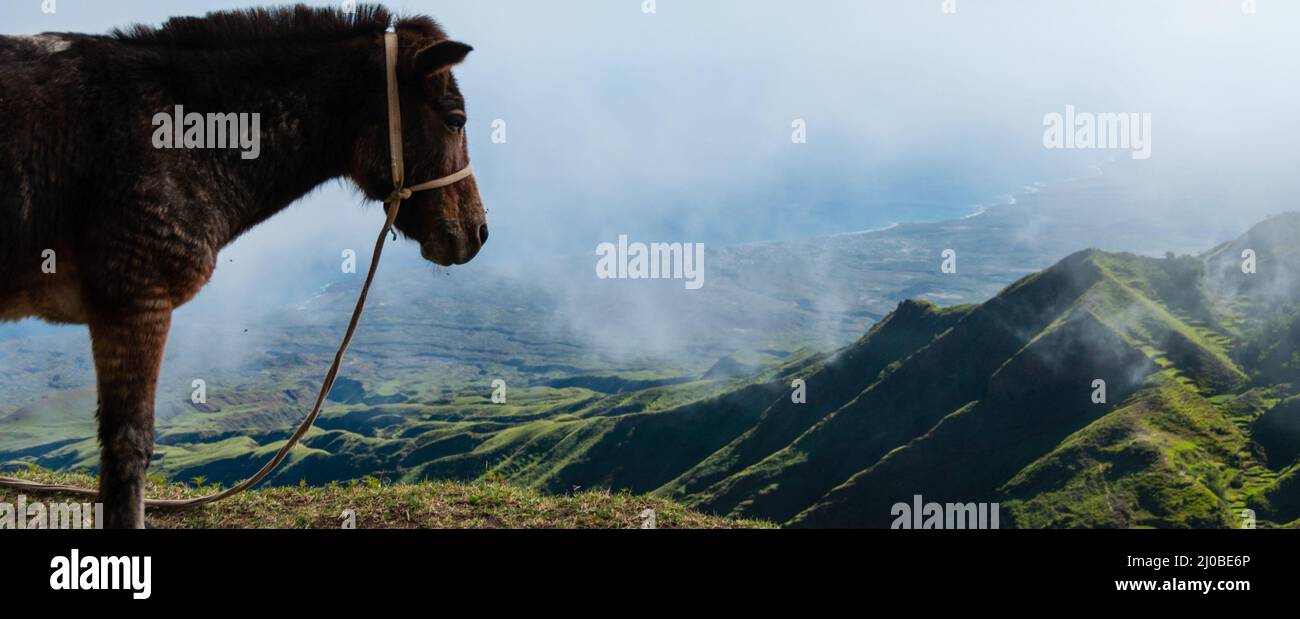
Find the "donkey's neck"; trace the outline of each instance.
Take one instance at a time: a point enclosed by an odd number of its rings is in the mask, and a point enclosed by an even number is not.
[[[180,52],[191,66],[169,85],[170,96],[188,112],[261,115],[257,158],[245,159],[238,150],[208,151],[200,158],[207,170],[196,170],[192,178],[218,186],[203,188],[211,195],[220,196],[214,205],[222,220],[211,222],[214,242],[222,246],[277,213],[322,184],[346,174],[352,161],[354,147],[364,124],[384,121],[370,118],[376,99],[384,96],[383,77],[374,61],[378,50],[370,50],[367,39],[306,46],[288,46]]]

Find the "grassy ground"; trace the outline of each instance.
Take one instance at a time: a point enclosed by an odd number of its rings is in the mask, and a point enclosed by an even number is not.
[[[342,528],[344,510],[353,510],[356,528],[448,528],[493,529],[505,528],[626,529],[642,528],[645,510],[653,510],[657,528],[681,529],[772,528],[770,523],[705,516],[664,499],[601,491],[583,491],[563,496],[546,496],[499,480],[473,483],[435,482],[391,485],[368,479],[357,482],[324,486],[274,487],[251,490],[212,505],[181,512],[149,511],[148,526],[161,529]],[[151,479],[147,493],[152,498],[185,498],[206,495],[214,489]],[[20,472],[19,477],[36,481],[95,488],[96,479],[87,475],[36,470]],[[0,501],[14,502],[17,491],[0,489]],[[49,502],[81,502],[75,498],[52,496],[39,499]],[[29,502],[38,499],[29,494]]]

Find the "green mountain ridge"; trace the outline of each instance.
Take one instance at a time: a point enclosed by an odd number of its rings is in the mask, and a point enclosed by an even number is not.
[[[1277,282],[1233,284],[1234,298],[1216,298],[1201,273],[1231,274],[1231,253],[1219,250],[1196,259],[1172,257],[1162,260],[1090,251],[1072,256],[1043,274],[1065,267],[1075,280],[1091,283],[1072,307],[989,377],[986,395],[954,410],[922,435],[900,444],[879,461],[845,481],[790,521],[795,526],[890,526],[890,506],[918,494],[937,502],[1000,502],[1009,513],[1012,526],[1047,527],[1186,526],[1225,527],[1239,521],[1238,509],[1250,504],[1281,523],[1296,518],[1288,490],[1272,482],[1255,435],[1233,405],[1249,385],[1249,377],[1231,357],[1234,341],[1249,340],[1251,333],[1223,325],[1251,323],[1244,317],[1297,299],[1277,295]],[[1267,236],[1253,231],[1240,242],[1254,247],[1265,267],[1283,275],[1298,266],[1291,248],[1300,235],[1300,217],[1290,215],[1271,219]],[[1089,401],[1092,379],[1106,380],[1109,405]],[[1276,424],[1280,441],[1294,441],[1295,431],[1288,424]],[[1294,455],[1285,464],[1294,477]],[[1290,383],[1269,388],[1290,391]],[[1033,276],[1019,285],[1036,285]]]

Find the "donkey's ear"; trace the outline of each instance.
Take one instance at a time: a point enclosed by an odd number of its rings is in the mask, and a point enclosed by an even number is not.
[[[414,65],[419,75],[430,76],[446,71],[463,61],[472,50],[471,46],[456,41],[444,40],[418,51],[415,56]]]

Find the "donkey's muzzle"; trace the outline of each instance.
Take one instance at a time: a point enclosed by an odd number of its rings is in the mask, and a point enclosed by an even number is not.
[[[469,262],[477,255],[488,239],[488,225],[484,222],[461,225],[456,223],[448,224],[441,233],[435,233],[433,238],[427,240],[421,244],[421,255],[427,260],[443,266],[461,265]]]

